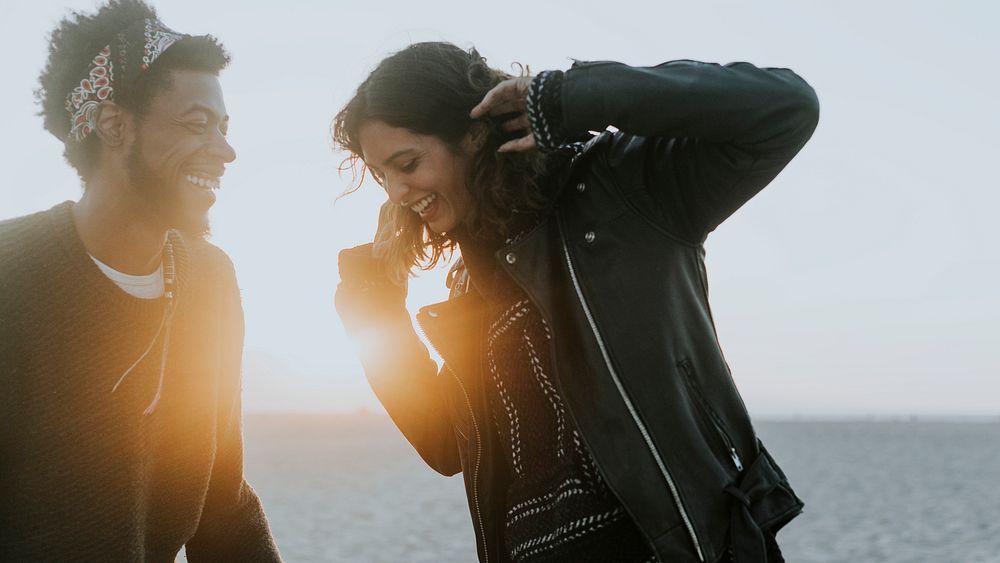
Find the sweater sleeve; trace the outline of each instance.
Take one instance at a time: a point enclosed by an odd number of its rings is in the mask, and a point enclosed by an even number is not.
[[[216,454],[202,515],[196,534],[186,545],[186,556],[191,563],[237,561],[269,563],[281,561],[258,496],[244,478],[241,398],[242,356],[244,333],[243,313],[234,275],[229,277],[233,280],[227,294],[227,321],[223,326],[223,370],[218,397]]]
[[[436,364],[417,335],[405,306],[405,289],[388,281],[372,254],[372,245],[368,244],[341,251],[339,258],[341,281],[335,296],[336,307],[348,334],[356,346],[369,383],[395,424],[428,465],[445,476],[462,471],[456,438]]]
[[[614,62],[577,63],[567,73],[544,74],[535,79],[547,83],[538,105],[549,130],[572,138],[591,130],[603,130],[610,125],[620,130],[614,141],[619,145],[636,144],[643,161],[636,167],[620,167],[621,180],[635,168],[644,171],[644,183],[672,231],[691,242],[698,242],[768,184],[809,140],[818,122],[819,106],[815,91],[791,70],[778,68],[759,68],[746,62],[723,65],[690,61],[674,61],[651,67],[633,67]]]

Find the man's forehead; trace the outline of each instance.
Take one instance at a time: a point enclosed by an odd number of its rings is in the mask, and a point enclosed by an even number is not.
[[[204,111],[214,113],[220,118],[226,116],[226,110],[220,81],[214,73],[182,70],[172,71],[170,85],[152,99],[151,110],[158,110],[178,114],[196,111]]]

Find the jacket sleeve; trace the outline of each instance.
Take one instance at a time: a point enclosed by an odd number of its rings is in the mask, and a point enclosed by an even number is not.
[[[613,142],[619,145],[637,144],[645,184],[670,230],[688,241],[700,242],[725,219],[768,184],[806,143],[817,125],[819,108],[815,91],[789,69],[759,68],[746,62],[722,65],[689,61],[673,61],[653,67],[637,68],[614,62],[578,63],[558,79],[557,98],[546,103],[543,95],[540,109],[554,121],[553,128],[572,138],[591,130],[601,131],[610,125],[620,129]]]
[[[335,297],[336,307],[347,332],[356,346],[368,381],[376,395],[396,425],[428,465],[444,475],[453,475],[461,471],[458,447],[441,381],[437,374],[437,366],[415,332],[405,305],[405,289],[388,281],[372,254],[372,244],[342,250],[338,259],[341,278]]]
[[[226,294],[226,321],[223,326],[222,351],[222,378],[219,386],[217,410],[216,453],[202,514],[196,533],[186,545],[186,556],[191,563],[227,561],[242,561],[258,563],[280,562],[281,558],[272,536],[259,497],[244,478],[241,398],[242,356],[244,333],[244,319],[235,277],[230,271],[226,277],[231,284]]]

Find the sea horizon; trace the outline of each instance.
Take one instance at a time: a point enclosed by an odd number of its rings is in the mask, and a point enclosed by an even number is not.
[[[805,512],[777,535],[788,563],[1000,563],[1000,490],[994,483],[1000,472],[1000,417],[943,416],[788,419],[773,420],[761,416],[755,417],[755,430],[783,468],[798,495],[806,502]],[[383,412],[361,410],[353,413],[247,413],[245,417],[245,474],[262,501],[277,542],[286,561],[308,563],[364,562],[369,563],[463,563],[476,561],[474,537],[461,477],[444,477],[427,467]]]

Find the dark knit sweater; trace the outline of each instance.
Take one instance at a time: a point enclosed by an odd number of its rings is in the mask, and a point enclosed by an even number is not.
[[[0,223],[0,561],[67,561],[170,562],[185,544],[190,562],[280,561],[259,501],[243,477],[240,382],[243,317],[233,269],[227,257],[213,245],[170,233],[177,268],[176,301],[161,399],[152,415],[143,414],[157,390],[163,337],[113,394],[113,384],[152,342],[164,310],[165,299],[142,300],[126,294],[100,271],[88,255],[75,230],[69,201],[48,211]]]
[[[474,239],[467,235],[459,244],[474,287],[487,300],[489,315],[485,349],[490,412],[508,465],[509,483],[506,494],[505,549],[514,563],[574,563],[595,562],[642,563],[656,560],[652,550],[620,503],[606,485],[557,391],[550,347],[551,334],[544,318],[523,292],[495,263],[494,252],[509,241]],[[531,215],[514,220],[514,239],[535,223]]]

